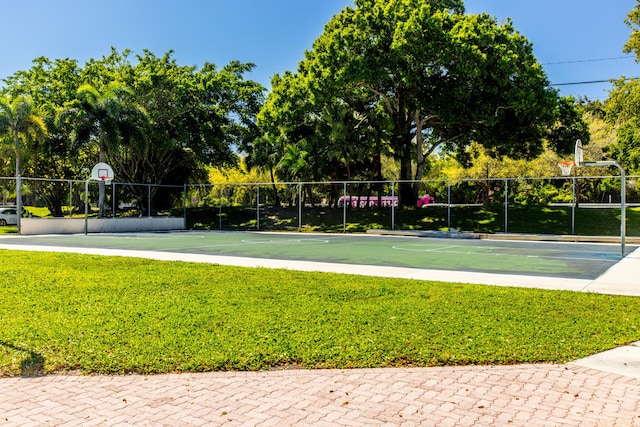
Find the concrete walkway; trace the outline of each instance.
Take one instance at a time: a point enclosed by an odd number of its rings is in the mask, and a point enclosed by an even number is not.
[[[193,426],[206,425],[287,426],[300,425],[343,426],[398,425],[417,426],[640,426],[640,345],[629,345],[564,365],[471,366],[435,368],[328,370],[291,370],[264,372],[184,374],[149,376],[94,376],[54,375],[34,378],[18,377],[0,379],[0,426],[49,425],[150,425]],[[380,268],[376,273],[383,275],[503,285],[533,286],[640,296],[640,248],[595,280],[561,280],[526,276],[476,275],[457,272],[427,272],[427,278],[421,270]],[[330,271],[345,269],[343,265],[324,265],[223,257],[200,257],[188,254],[188,261],[206,262]],[[349,273],[372,275],[371,265],[361,272],[349,265]],[[153,253],[152,257],[165,259],[176,254]],[[118,255],[143,256],[133,250]],[[38,250],[59,250],[51,247],[34,248]]]
[[[60,426],[111,426],[134,425],[175,426],[227,425],[232,426],[502,426],[640,426],[640,380],[571,364],[566,366],[550,365],[522,365],[518,366],[335,370],[301,370],[248,373],[215,373],[174,375],[109,377],[103,376],[49,376],[33,378],[9,378],[0,380],[0,425],[15,426],[43,425]]]

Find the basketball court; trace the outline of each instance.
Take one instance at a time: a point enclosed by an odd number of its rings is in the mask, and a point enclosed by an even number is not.
[[[536,287],[556,289],[584,290],[622,260],[619,244],[605,244],[439,238],[397,236],[205,231],[181,231],[177,232],[31,236],[0,237],[0,249],[15,249],[86,253],[102,255],[130,256],[157,259],[257,267],[284,268],[296,270],[335,272],[339,273],[498,285]],[[627,254],[635,251],[637,246],[627,245]]]

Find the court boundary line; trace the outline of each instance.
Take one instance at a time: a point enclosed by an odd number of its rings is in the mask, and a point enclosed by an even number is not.
[[[427,249],[423,250],[402,248],[401,245],[393,245],[391,249],[403,251],[421,253],[436,253],[445,254],[468,255],[494,257],[534,258],[554,260],[595,261],[616,264],[621,260],[601,258],[594,258],[567,256],[541,255],[530,255],[519,253],[505,253],[501,252],[497,253],[488,253],[479,251],[477,252],[461,250],[460,251],[450,250],[448,248],[459,248],[463,247],[458,245],[446,246],[439,248]],[[502,249],[504,248],[492,247],[485,247],[482,249]],[[555,251],[559,252],[561,250],[556,250],[550,249],[551,252]],[[597,252],[582,251],[580,252],[593,253]]]

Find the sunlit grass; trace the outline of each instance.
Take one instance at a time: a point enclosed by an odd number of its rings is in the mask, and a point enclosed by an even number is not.
[[[244,268],[126,258],[13,251],[0,251],[0,374],[8,375],[79,370],[86,373],[149,373],[271,369],[287,366],[310,368],[335,368],[477,364],[506,364],[536,362],[561,363],[640,339],[640,298],[579,293],[276,270]]]

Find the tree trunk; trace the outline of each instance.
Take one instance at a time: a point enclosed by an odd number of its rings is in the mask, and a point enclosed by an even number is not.
[[[270,172],[270,176],[272,185],[272,187],[274,194],[274,206],[276,207],[280,207],[280,201],[277,188],[275,181],[274,172],[272,167],[269,168]]]
[[[411,143],[409,139],[402,144],[402,155],[400,163],[400,178],[401,182],[399,184],[399,206],[410,206],[415,205],[417,198],[414,194],[414,189],[412,183],[412,156]]]
[[[423,137],[423,122],[421,118],[421,111],[417,110],[414,115],[414,121],[416,125],[416,168],[415,181],[413,184],[413,194],[415,198],[413,203],[415,206],[418,196],[422,178],[424,173],[424,169],[425,157],[423,153],[424,138]]]
[[[21,228],[22,206],[22,193],[21,166],[20,145],[20,141],[17,129],[14,129],[14,140],[16,160],[16,189],[17,225],[18,234],[21,234]]]

